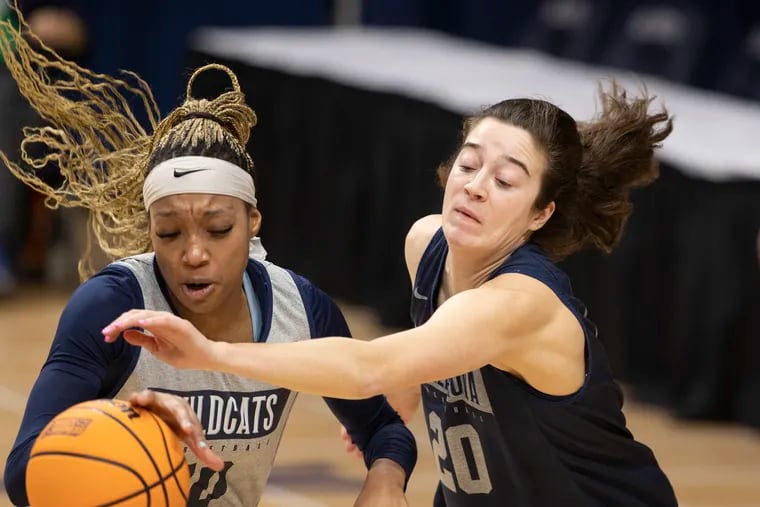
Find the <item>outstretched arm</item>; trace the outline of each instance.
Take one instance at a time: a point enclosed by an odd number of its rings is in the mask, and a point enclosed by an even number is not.
[[[442,305],[427,323],[419,327],[381,337],[367,342],[338,337],[284,344],[235,344],[209,341],[188,322],[170,314],[137,310],[127,313],[103,330],[107,341],[114,341],[123,331],[126,341],[146,348],[163,360],[177,367],[216,370],[253,378],[302,392],[339,398],[360,399],[462,374],[508,357],[518,362],[531,348],[534,337],[555,323],[556,305],[546,304],[542,297],[529,290],[506,289],[500,286],[484,286],[457,294]],[[152,334],[146,334],[135,328],[147,329]]]

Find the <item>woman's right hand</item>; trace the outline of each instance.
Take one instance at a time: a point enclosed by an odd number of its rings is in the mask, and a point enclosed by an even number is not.
[[[341,425],[340,431],[340,435],[345,444],[345,449],[347,453],[354,453],[357,457],[362,458],[363,454],[361,450],[356,446],[351,437],[346,430],[345,426]]]
[[[216,471],[221,471],[224,467],[224,461],[210,449],[206,441],[204,431],[195,413],[185,399],[178,396],[146,389],[138,393],[133,393],[128,400],[133,405],[144,408],[159,416],[192,451],[204,465]]]
[[[134,309],[124,313],[112,322],[102,330],[106,343],[113,343],[121,336],[130,344],[143,347],[159,359],[177,368],[184,369],[203,369],[209,366],[212,362],[214,343],[209,340],[189,321],[181,318],[169,312],[140,309]]]

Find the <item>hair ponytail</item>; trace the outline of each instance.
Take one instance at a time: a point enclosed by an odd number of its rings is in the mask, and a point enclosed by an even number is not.
[[[592,121],[580,123],[578,128],[583,149],[583,156],[577,179],[576,205],[578,236],[586,239],[586,244],[608,252],[618,244],[625,224],[632,210],[630,190],[651,184],[659,175],[659,165],[654,152],[672,131],[672,120],[664,109],[654,113],[649,113],[649,108],[654,99],[644,93],[642,97],[628,99],[626,91],[613,81],[609,91],[600,90],[601,113]]]
[[[0,19],[0,54],[25,98],[50,125],[39,128],[25,128],[21,149],[24,166],[16,164],[0,151],[0,159],[17,178],[46,197],[46,206],[84,207],[90,211],[86,249],[79,262],[80,279],[84,280],[94,272],[90,248],[92,234],[103,252],[112,259],[149,251],[148,218],[142,199],[143,182],[151,167],[169,158],[186,155],[204,155],[230,161],[252,174],[254,164],[244,148],[257,117],[246,103],[236,77],[229,69],[220,65],[208,65],[197,70],[189,80],[186,101],[159,123],[159,112],[149,86],[134,73],[123,72],[124,79],[96,73],[63,59],[31,34],[34,48],[21,33],[29,28],[19,12],[19,28]],[[198,74],[210,68],[226,71],[234,88],[212,99],[195,99],[190,92],[193,81]],[[44,181],[37,172],[51,162],[59,169],[64,182],[56,188]],[[130,104],[136,101],[148,120],[152,133],[143,128]],[[44,146],[43,154],[36,157],[28,147],[35,144]]]
[[[536,208],[541,209],[553,200],[556,205],[555,212],[544,226],[533,234],[532,238],[555,260],[560,260],[573,253],[586,247],[594,247],[609,253],[619,242],[626,222],[632,210],[630,190],[652,183],[658,177],[658,163],[653,153],[672,130],[672,120],[665,109],[650,114],[649,108],[654,99],[645,93],[640,97],[630,99],[626,91],[613,80],[608,90],[599,87],[600,112],[590,121],[574,124],[576,143],[559,141],[573,137],[567,133],[561,134],[562,128],[554,127],[538,141],[550,147],[549,166],[542,183],[542,190],[536,201]]]

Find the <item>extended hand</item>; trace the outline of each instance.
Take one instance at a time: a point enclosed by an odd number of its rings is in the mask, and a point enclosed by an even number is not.
[[[353,441],[353,440],[346,430],[345,426],[341,425],[340,431],[340,435],[345,445],[345,449],[347,453],[352,454],[359,458],[363,458],[363,453]]]
[[[178,396],[149,390],[145,390],[132,394],[129,400],[132,404],[149,410],[161,418],[192,451],[204,465],[218,472],[224,468],[224,462],[214,452],[210,450],[206,441],[204,431],[194,412],[186,400]]]
[[[174,367],[188,369],[202,369],[210,364],[211,352],[214,345],[188,321],[168,312],[163,312],[147,310],[132,310],[123,314],[102,330],[106,342],[114,342],[120,335],[131,344],[145,348],[158,358]]]

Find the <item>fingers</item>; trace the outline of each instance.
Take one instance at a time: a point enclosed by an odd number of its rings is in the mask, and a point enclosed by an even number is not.
[[[353,453],[359,458],[363,457],[363,453],[353,441],[351,437],[346,430],[345,426],[341,425],[340,432],[341,438],[345,444],[345,451],[350,454]]]
[[[204,465],[216,471],[221,471],[224,467],[224,461],[210,449],[205,438],[205,433],[193,410],[185,400],[177,396],[164,393],[160,393],[150,390],[145,390],[131,395],[129,402],[150,410],[167,423],[177,436],[181,438]]]
[[[353,454],[357,457],[359,458],[363,458],[363,452],[354,444],[347,444],[345,449],[348,454]]]
[[[355,444],[351,443],[347,443],[345,446],[345,450],[347,454],[354,454],[356,457],[361,458],[363,457],[363,453]]]
[[[133,329],[125,330],[122,335],[125,340],[132,345],[144,347],[152,353],[156,353],[158,350],[158,341],[155,337]]]
[[[110,343],[115,341],[123,331],[131,327],[138,327],[138,321],[148,317],[148,310],[131,310],[124,313],[104,328],[102,331],[106,342]]]
[[[150,410],[163,419],[180,438],[192,437],[193,441],[197,443],[204,439],[204,433],[201,425],[192,409],[186,401],[180,397],[164,393],[160,393],[150,390],[145,390],[134,394],[130,398],[130,402]]]
[[[119,336],[124,331],[131,328],[141,328],[158,330],[180,326],[183,320],[176,316],[170,313],[141,309],[125,312],[102,330],[106,343],[114,342]]]
[[[207,467],[218,472],[224,470],[224,461],[209,448],[205,440],[201,442],[202,445],[195,446],[188,444],[199,460],[202,463]]]

